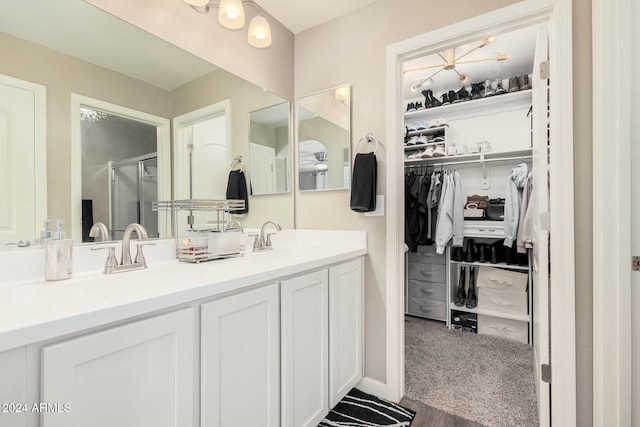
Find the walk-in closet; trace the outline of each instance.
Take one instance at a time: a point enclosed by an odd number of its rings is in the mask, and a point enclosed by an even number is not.
[[[547,26],[540,25],[498,34],[484,34],[482,38],[413,57],[403,62],[404,120],[405,245],[405,397],[483,426],[539,426],[539,415],[548,416],[549,390],[543,367],[549,356],[548,290],[549,282],[549,227],[544,213],[548,211],[549,172],[548,99]]]

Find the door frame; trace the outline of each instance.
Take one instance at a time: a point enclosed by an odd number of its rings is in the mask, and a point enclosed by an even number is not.
[[[133,120],[145,123],[157,127],[158,180],[158,200],[171,200],[171,159],[170,123],[168,119],[101,100],[77,94],[71,92],[71,227],[73,242],[82,243],[82,204],[77,201],[82,199],[82,166],[81,131],[80,108],[83,106],[95,109]],[[158,228],[161,238],[167,238],[171,236],[168,212],[158,211]]]
[[[46,116],[47,112],[46,93],[46,86],[2,74],[0,74],[0,84],[14,87],[32,92],[34,96],[34,182],[35,213],[34,235],[29,238],[38,238],[38,231],[42,226],[44,221],[48,218],[47,194],[47,154],[46,149],[47,133]]]
[[[551,404],[552,426],[570,426],[576,424],[575,289],[574,237],[573,132],[572,0],[526,0],[389,46],[387,52],[387,141],[401,141],[404,132],[402,93],[402,62],[412,57],[439,50],[454,43],[467,41],[497,30],[503,31],[548,22],[550,30],[550,70],[553,87],[550,98],[551,118],[551,134],[560,141],[567,141],[555,147],[550,164],[550,172],[554,181],[550,196],[550,222],[554,235],[550,255],[552,262],[550,298],[551,336],[553,379],[551,386]],[[403,211],[404,185],[402,175],[402,144],[388,144],[386,184],[387,188],[387,252],[386,333],[386,398],[398,402],[404,394],[403,256]]]
[[[180,149],[184,145],[183,130],[184,128],[221,115],[225,115],[226,159],[227,164],[231,163],[231,111],[231,101],[227,99],[178,116],[172,119],[173,135],[173,163],[174,177],[173,182],[174,194],[183,194],[185,187],[188,191],[188,169],[185,176],[183,172],[187,166],[188,158],[185,151]]]
[[[632,421],[632,360],[631,255],[631,131],[631,94],[626,85],[633,83],[631,70],[632,0],[592,0],[593,48],[593,273],[593,426],[630,426]]]

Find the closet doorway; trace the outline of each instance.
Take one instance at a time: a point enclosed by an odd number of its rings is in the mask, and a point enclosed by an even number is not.
[[[512,328],[523,332],[519,339],[535,347],[535,381],[541,425],[570,425],[575,423],[575,344],[573,272],[573,179],[571,145],[571,106],[570,86],[560,85],[571,76],[571,34],[558,23],[567,18],[567,6],[560,2],[541,9],[530,2],[524,2],[389,47],[388,64],[394,78],[389,80],[390,122],[388,139],[402,141],[406,131],[407,118],[421,113],[406,112],[408,105],[400,86],[405,63],[440,52],[442,61],[449,65],[449,49],[472,44],[528,27],[536,28],[536,57],[530,70],[525,71],[531,85],[529,103],[535,113],[529,124],[530,134],[522,138],[531,144],[528,148],[504,149],[499,137],[477,135],[478,141],[465,139],[464,133],[472,126],[461,126],[456,131],[453,121],[479,120],[476,130],[488,122],[489,106],[474,112],[473,102],[479,104],[482,100],[466,100],[476,88],[470,87],[469,94],[458,100],[460,83],[465,77],[462,72],[455,77],[460,79],[454,93],[447,92],[447,97],[455,96],[449,107],[436,106],[442,112],[428,121],[445,118],[445,108],[460,115],[451,119],[452,125],[444,128],[443,135],[426,135],[427,141],[412,141],[425,145],[423,156],[433,158],[435,152],[456,168],[471,168],[474,161],[477,170],[474,178],[461,177],[461,181],[474,191],[494,189],[494,198],[505,192],[504,186],[511,169],[522,160],[543,185],[536,185],[537,207],[534,217],[533,247],[526,273],[524,304],[527,316],[510,319],[526,323],[526,329],[522,330],[522,323]],[[411,303],[404,298],[404,197],[397,195],[404,194],[404,147],[390,144],[397,149],[388,152],[389,168],[388,175],[389,205],[400,209],[391,209],[387,218],[388,242],[387,282],[397,284],[389,287],[387,298],[387,397],[398,401],[405,393],[404,310]],[[455,305],[455,283],[459,281],[463,265],[467,264],[466,275],[474,267],[475,276],[481,268],[476,260],[464,260],[459,266],[452,262],[452,250],[447,248],[443,258],[435,258],[434,264],[443,263],[444,268],[434,268],[432,273],[446,285],[443,305],[417,308],[437,312],[436,316],[448,326],[452,325],[451,312]],[[495,99],[503,97],[497,104],[497,113],[504,114],[509,110],[501,108],[510,98],[508,76],[503,76],[502,88],[507,94],[495,95],[498,88],[494,75],[490,81]],[[552,52],[550,78],[553,86],[549,92],[537,73],[548,71],[544,53],[550,45]],[[491,148],[474,147],[460,156],[449,148],[457,141],[467,146],[487,140]],[[551,387],[542,379],[549,361],[554,368],[554,380]],[[549,229],[554,236],[554,246],[549,249],[546,240]],[[427,82],[430,73],[410,84],[414,86]],[[423,93],[422,105],[416,109],[428,111],[424,104],[430,98]],[[468,227],[464,230],[465,237],[474,237],[473,230]],[[467,312],[486,315],[479,306]],[[505,331],[512,327],[484,322]],[[427,123],[425,128],[439,129],[438,123]],[[554,37],[547,39],[545,31],[549,26]],[[495,266],[501,271],[518,270],[510,267]],[[496,175],[500,162],[507,171]],[[428,249],[416,258],[429,258]],[[455,66],[443,68],[442,73],[450,73]],[[550,186],[546,185],[549,175],[555,178]],[[546,207],[544,202],[550,199],[552,210]],[[554,353],[549,357],[549,345],[554,347]],[[505,52],[494,52],[496,57],[504,56]],[[563,267],[548,271],[549,265]],[[550,198],[544,193],[550,187]],[[456,157],[457,167],[450,159]],[[496,161],[490,167],[488,160]],[[504,127],[512,126],[510,120]]]

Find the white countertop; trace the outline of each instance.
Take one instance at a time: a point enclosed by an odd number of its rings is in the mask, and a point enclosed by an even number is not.
[[[70,280],[51,282],[42,280],[30,281],[18,280],[0,286],[0,351],[33,343],[205,298],[210,298],[294,274],[347,260],[367,253],[365,232],[336,231],[286,230],[273,237],[274,251],[249,253],[242,257],[192,264],[170,259],[154,260],[152,251],[147,255],[148,269],[107,275],[100,273],[106,254],[105,250],[89,253],[89,247],[74,247],[74,258],[90,257],[95,265],[96,254],[100,254],[101,263],[89,271],[77,274]],[[20,256],[12,253],[7,255],[0,254],[0,269],[6,271]],[[159,245],[172,248],[173,240]],[[39,259],[40,255],[32,250],[29,256]],[[173,253],[164,248],[164,253]]]

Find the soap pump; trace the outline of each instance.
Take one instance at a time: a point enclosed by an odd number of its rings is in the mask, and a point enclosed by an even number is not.
[[[53,233],[52,237],[45,241],[45,280],[49,281],[62,280],[72,278],[73,268],[72,254],[73,250],[73,239],[65,239],[65,234],[62,228],[63,224],[63,220],[57,220],[57,231]]]

